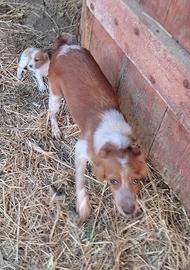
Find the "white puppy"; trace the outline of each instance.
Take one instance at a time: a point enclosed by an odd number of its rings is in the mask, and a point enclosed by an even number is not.
[[[20,81],[22,79],[23,73],[26,68],[30,71],[32,71],[37,80],[38,86],[40,91],[44,91],[46,90],[46,86],[44,82],[43,77],[45,77],[48,75],[48,71],[49,65],[50,60],[47,51],[46,53],[43,49],[33,48],[28,48],[24,50],[20,56],[18,64],[17,73],[17,77]]]

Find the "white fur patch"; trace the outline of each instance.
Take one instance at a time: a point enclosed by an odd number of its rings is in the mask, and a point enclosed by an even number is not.
[[[103,146],[103,145],[107,143],[111,143],[120,149],[124,149],[130,145],[131,141],[129,137],[130,136],[132,132],[131,128],[127,122],[125,120],[122,114],[116,110],[110,110],[106,112],[105,112],[100,123],[95,132],[94,137],[94,145],[96,153],[98,153]]]
[[[125,167],[128,162],[128,157],[124,157],[126,158],[118,158],[118,160],[122,167]]]
[[[86,162],[88,158],[86,142],[86,141],[81,139],[77,142],[75,150],[75,166],[76,170],[75,175],[76,189],[77,203],[76,208],[77,206],[77,210],[81,219],[84,220],[90,215],[91,210],[88,196],[85,189],[85,178],[84,176],[85,172]]]
[[[40,49],[36,48],[28,48],[23,52],[26,53],[30,53],[32,56],[32,54],[36,54]]]
[[[49,97],[49,113],[51,124],[52,133],[53,137],[57,138],[58,139],[60,138],[61,134],[61,132],[58,126],[57,120],[56,118],[56,114],[59,110],[59,109],[61,102],[61,98],[58,96],[57,96],[50,94]]]
[[[80,157],[80,158],[84,158],[85,160],[89,160],[89,157],[87,151],[87,144],[86,140],[82,139],[78,140],[78,141],[75,146],[75,151],[76,155]]]
[[[88,202],[88,197],[86,193],[85,188],[80,188],[82,189],[78,190],[77,194],[77,198],[80,205],[81,210],[82,209],[85,209]]]
[[[48,72],[50,61],[48,60],[47,62],[40,67],[38,68],[38,72],[44,77],[48,76]]]
[[[34,48],[28,48],[22,52],[19,58],[19,60],[17,70],[17,77],[20,81],[22,78],[22,74],[24,70],[28,65],[30,61],[30,57],[33,57],[32,56],[33,54],[37,52],[38,49]],[[30,56],[29,58],[29,54]]]
[[[49,97],[49,112],[52,114],[56,114],[59,110],[59,109],[61,102],[61,97],[50,94]]]
[[[67,54],[70,50],[79,50],[82,48],[78,45],[63,45],[61,48],[59,53],[58,56],[62,56]]]
[[[28,64],[28,68],[30,71],[30,69],[29,65],[33,65],[32,66],[31,70],[37,70],[34,68],[36,63],[35,62],[35,58],[36,54],[41,50],[37,48],[35,49],[34,47],[33,50],[31,52],[31,59]]]
[[[84,220],[90,215],[91,210],[89,200],[89,198],[85,191],[85,188],[82,188],[79,192],[78,190],[77,197],[77,211],[81,219]]]

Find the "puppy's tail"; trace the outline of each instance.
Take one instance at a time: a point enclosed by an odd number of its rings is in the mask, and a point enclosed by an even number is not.
[[[57,50],[63,45],[67,44],[69,40],[68,41],[68,37],[62,36],[58,36],[60,37],[57,37],[54,43],[55,50]]]

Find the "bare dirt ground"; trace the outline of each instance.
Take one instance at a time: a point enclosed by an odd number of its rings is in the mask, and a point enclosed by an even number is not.
[[[88,188],[93,209],[91,217],[85,224],[78,226],[76,220],[74,182],[74,165],[73,161],[74,145],[79,134],[78,128],[72,120],[64,103],[59,116],[59,122],[63,135],[63,139],[59,141],[53,140],[47,122],[47,109],[48,93],[39,93],[33,78],[27,73],[23,82],[18,82],[15,76],[18,56],[21,51],[29,46],[44,47],[52,52],[52,43],[57,34],[65,32],[72,35],[73,42],[77,42],[77,32],[81,6],[80,0],[37,0],[23,1],[0,1],[0,8],[0,147],[0,269],[51,270],[57,269],[80,270],[111,270],[186,270],[190,269],[190,222],[185,211],[176,197],[163,182],[156,172],[150,166],[149,179],[144,185],[140,195],[139,203],[142,211],[138,216],[125,218],[120,216],[114,206],[109,188],[105,185],[97,183],[89,167],[87,171]]]

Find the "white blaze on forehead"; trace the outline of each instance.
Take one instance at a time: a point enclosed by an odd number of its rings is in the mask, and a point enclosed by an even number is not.
[[[68,44],[62,46],[58,55],[58,56],[62,56],[67,54],[70,50],[80,50],[81,47],[78,45],[66,45]]]
[[[35,63],[35,58],[36,54],[41,50],[36,48],[31,48],[30,52],[31,56],[31,60],[30,58],[28,65],[32,65],[33,69],[35,67],[33,66],[37,63]]]
[[[124,149],[128,147],[130,145],[131,141],[129,136],[130,136],[132,132],[131,128],[127,122],[125,120],[122,114],[116,110],[110,110],[105,112],[100,123],[95,132],[94,137],[94,145],[96,153],[98,153],[104,144],[109,143],[111,143],[120,149]]]
[[[39,49],[35,48],[28,48],[24,50],[21,54],[19,58],[19,65],[24,68],[25,67],[26,67],[31,60],[32,58],[33,60],[33,55],[37,53]]]
[[[122,188],[124,189],[128,189],[129,188],[128,183],[128,179],[127,181],[128,177],[128,169],[124,169],[126,170],[122,170],[121,176],[122,180]]]
[[[37,48],[33,50],[31,54],[32,54],[32,58],[34,58],[39,51],[40,53],[40,49],[37,49]]]
[[[31,56],[35,53],[39,51],[39,49],[37,48],[29,48],[25,49],[23,53],[26,55],[30,54]]]
[[[125,158],[118,158],[118,160],[120,164],[122,167],[123,168],[127,165],[128,161],[128,157],[123,157]]]

